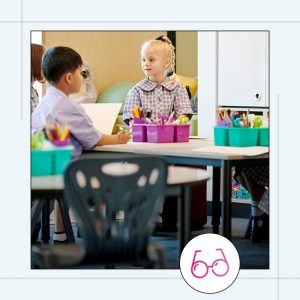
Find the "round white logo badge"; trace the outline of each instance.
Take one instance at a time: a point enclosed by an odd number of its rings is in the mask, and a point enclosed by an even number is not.
[[[182,252],[180,259],[180,270],[185,281],[193,288],[198,291],[205,293],[215,293],[220,292],[229,287],[234,282],[238,275],[240,266],[240,262],[239,255],[234,245],[227,239],[220,235],[214,234],[202,234],[191,240],[185,247]]]

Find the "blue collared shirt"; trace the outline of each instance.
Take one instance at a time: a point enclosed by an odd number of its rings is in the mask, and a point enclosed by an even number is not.
[[[31,124],[33,131],[40,130],[47,125],[52,125],[56,123],[60,124],[62,126],[68,125],[71,129],[71,141],[75,148],[72,154],[75,157],[81,154],[83,147],[87,148],[91,148],[102,138],[102,134],[94,127],[92,122],[85,112],[83,108],[80,104],[66,96],[62,91],[54,87],[49,87],[46,92],[46,94],[33,112]]]

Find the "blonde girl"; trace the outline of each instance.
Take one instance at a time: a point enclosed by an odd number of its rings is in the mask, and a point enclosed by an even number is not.
[[[175,62],[175,49],[170,40],[164,36],[157,37],[159,38],[146,41],[141,48],[141,64],[143,72],[147,77],[138,83],[129,91],[124,105],[123,116],[124,121],[128,124],[132,117],[131,112],[134,107],[142,107],[145,116],[148,111],[152,111],[152,116],[167,116],[171,115],[173,111],[176,118],[186,115],[191,118],[192,114],[191,103],[186,90],[184,86],[176,80],[172,74],[174,74]]]

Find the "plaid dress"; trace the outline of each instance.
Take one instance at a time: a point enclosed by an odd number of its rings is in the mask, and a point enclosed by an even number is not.
[[[36,89],[32,86],[31,89],[31,114],[34,111],[37,106],[39,102],[39,96]]]
[[[258,208],[259,208],[264,212],[267,214],[269,214],[269,189],[266,189],[261,199],[258,203]]]
[[[264,165],[262,166],[254,166],[243,168],[242,171],[246,176],[248,178],[252,181],[259,185],[264,187],[267,186],[268,188],[269,184],[269,165]]]
[[[168,78],[162,83],[160,84],[153,82],[148,78],[146,78],[138,83],[129,91],[124,105],[123,114],[123,118],[124,120],[132,118],[131,111],[134,107],[142,107],[145,115],[148,111],[152,110],[152,116],[169,116],[175,110],[175,117],[181,114],[192,114],[191,102],[188,96],[188,94],[183,84]]]
[[[258,203],[258,208],[259,208],[266,213],[269,214],[269,165],[265,165],[261,166],[254,166],[242,168],[240,169],[236,168],[236,172],[235,177],[239,175],[240,171],[241,172],[248,178],[252,181],[261,186],[265,187],[265,191],[263,195]]]

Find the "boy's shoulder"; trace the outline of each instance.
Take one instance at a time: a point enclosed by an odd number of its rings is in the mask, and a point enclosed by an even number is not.
[[[52,102],[53,106],[60,111],[64,112],[84,111],[83,107],[77,102],[75,101],[58,89],[53,87],[48,87],[45,95],[44,98],[47,98],[49,104],[49,101]]]

